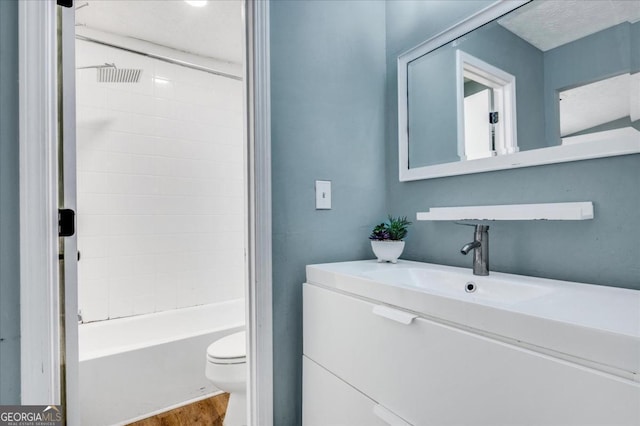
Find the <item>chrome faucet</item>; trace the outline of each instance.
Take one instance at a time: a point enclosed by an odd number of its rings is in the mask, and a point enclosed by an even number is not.
[[[466,244],[462,247],[461,252],[462,254],[467,255],[472,250],[474,250],[473,273],[475,275],[485,276],[489,275],[489,241],[488,232],[489,226],[485,225],[475,225],[474,241]]]

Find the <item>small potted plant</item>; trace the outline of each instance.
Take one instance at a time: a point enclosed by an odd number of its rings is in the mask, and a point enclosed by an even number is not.
[[[405,217],[400,217],[395,218],[389,215],[387,221],[375,226],[369,238],[371,241],[372,250],[378,259],[378,263],[387,261],[396,264],[398,258],[402,253],[405,243],[403,239],[407,234],[407,227],[412,223]]]

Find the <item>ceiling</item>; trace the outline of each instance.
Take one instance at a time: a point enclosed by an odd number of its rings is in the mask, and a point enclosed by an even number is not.
[[[90,28],[139,39],[195,54],[228,62],[242,63],[243,47],[242,0],[211,0],[203,7],[194,7],[181,0],[89,0],[77,2],[76,22]],[[89,5],[83,7],[84,2]]]
[[[203,7],[194,7],[181,0],[89,0],[78,2],[78,6],[88,2],[88,6],[79,8],[76,14],[77,22],[91,28],[147,41],[180,50],[228,62],[241,63],[243,56],[242,0],[211,0]],[[540,0],[531,3],[500,19],[500,24],[541,50],[545,51],[625,21],[634,22],[640,20],[640,2],[625,0]]]
[[[498,20],[499,24],[541,50],[546,51],[626,21],[633,22],[640,20],[640,1],[624,0],[539,0],[526,5]]]

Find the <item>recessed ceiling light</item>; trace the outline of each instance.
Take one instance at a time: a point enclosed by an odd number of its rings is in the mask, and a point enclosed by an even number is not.
[[[203,7],[207,4],[208,0],[184,0],[186,3],[192,6],[197,7]]]

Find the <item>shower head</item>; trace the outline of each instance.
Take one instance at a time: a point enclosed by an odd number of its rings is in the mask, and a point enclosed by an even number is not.
[[[80,67],[76,69],[97,69],[97,81],[100,83],[138,83],[142,72],[142,69],[137,69],[117,68],[114,63],[104,63],[106,64],[92,66]]]
[[[97,78],[98,82],[105,83],[138,83],[141,75],[142,71],[141,69],[130,69],[118,68],[114,67],[105,67],[97,69]]]

